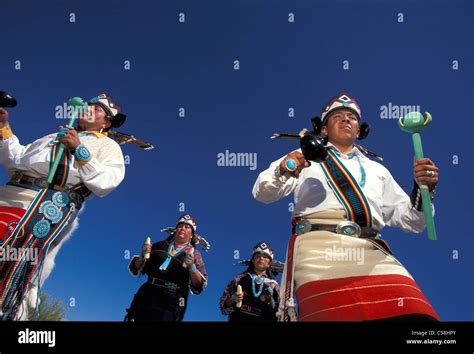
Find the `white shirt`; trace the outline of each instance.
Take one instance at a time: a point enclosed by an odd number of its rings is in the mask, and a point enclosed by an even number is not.
[[[373,227],[380,231],[385,225],[399,228],[407,232],[419,233],[426,227],[423,213],[413,208],[409,197],[397,183],[388,170],[383,165],[371,160],[354,147],[350,153],[346,155],[342,154],[338,157],[359,184],[362,176],[359,162],[365,170],[366,176],[365,184],[361,188],[371,208]],[[327,181],[319,163],[311,162],[311,166],[302,170],[298,179],[290,176],[286,181],[280,181],[275,175],[275,169],[285,157],[271,163],[268,169],[260,173],[254,185],[252,193],[257,200],[268,204],[294,193],[295,206],[292,217],[303,217],[319,211],[331,209],[343,209]],[[348,158],[353,154],[353,158]]]
[[[125,174],[125,166],[122,152],[120,146],[113,140],[105,136],[99,137],[93,134],[78,137],[81,143],[85,145],[91,154],[91,161],[80,167],[75,162],[74,156],[71,157],[67,181],[65,186],[69,187],[81,182],[94,194],[103,197],[108,194],[118,186],[124,178]],[[15,171],[19,170],[32,177],[48,177],[50,163],[51,141],[55,139],[56,133],[39,139],[28,145],[21,145],[17,137],[13,135],[4,140],[0,140],[0,163],[4,165],[10,177]]]

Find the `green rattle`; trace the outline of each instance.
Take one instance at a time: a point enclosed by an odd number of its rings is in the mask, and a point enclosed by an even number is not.
[[[82,98],[78,97],[74,97],[68,101],[68,105],[73,107],[73,113],[68,125],[59,132],[58,135],[59,136],[64,133],[63,129],[67,130],[72,128],[75,120],[78,117],[79,111],[86,111],[88,106],[87,103],[83,102]],[[47,184],[51,184],[58,167],[60,161],[64,152],[64,144],[61,143],[59,147],[55,158],[48,175],[47,180]]]
[[[423,158],[423,154],[420,131],[426,127],[431,123],[432,119],[431,115],[426,111],[426,120],[420,112],[411,112],[406,114],[404,118],[400,118],[398,122],[400,129],[404,131],[412,134],[415,156],[416,160],[419,160]],[[427,230],[429,240],[437,240],[434,220],[432,211],[431,200],[428,186],[424,185],[420,185],[422,204]]]

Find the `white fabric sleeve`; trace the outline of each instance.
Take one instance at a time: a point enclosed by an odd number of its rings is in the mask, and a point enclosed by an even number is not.
[[[14,134],[8,138],[4,140],[0,140],[0,163],[6,166],[9,164],[13,164],[22,157],[27,149],[28,149],[29,145],[24,146],[20,144],[19,140]]]
[[[272,203],[289,195],[295,190],[298,181],[297,178],[291,176],[285,177],[286,181],[282,181],[275,176],[275,170],[286,156],[286,155],[281,158],[271,163],[268,169],[260,173],[253,187],[252,193],[255,199],[266,204]]]
[[[114,142],[101,149],[101,154],[97,157],[93,156],[89,162],[79,167],[79,174],[82,181],[86,187],[96,195],[103,197],[113,191],[122,181],[125,175],[125,165],[123,155],[120,146]]]
[[[383,205],[382,209],[384,222],[389,226],[399,228],[406,232],[419,233],[423,231],[426,226],[425,220],[423,212],[415,209],[411,202],[410,198],[396,182],[388,170],[386,170],[386,175],[384,176],[383,193]]]

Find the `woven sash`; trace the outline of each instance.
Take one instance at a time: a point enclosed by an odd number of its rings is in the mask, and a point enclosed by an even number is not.
[[[330,187],[346,212],[348,220],[355,222],[362,227],[371,227],[372,223],[372,217],[369,204],[359,185],[352,175],[342,163],[331,149],[328,149],[328,158],[320,164]]]

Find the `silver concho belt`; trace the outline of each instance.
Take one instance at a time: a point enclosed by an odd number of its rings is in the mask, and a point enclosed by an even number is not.
[[[347,236],[355,237],[360,238],[375,238],[378,236],[378,232],[376,229],[365,227],[360,227],[357,223],[350,221],[343,221],[335,225],[327,224],[313,224],[305,219],[301,219],[295,226],[294,232],[299,235],[312,231],[327,231]]]

